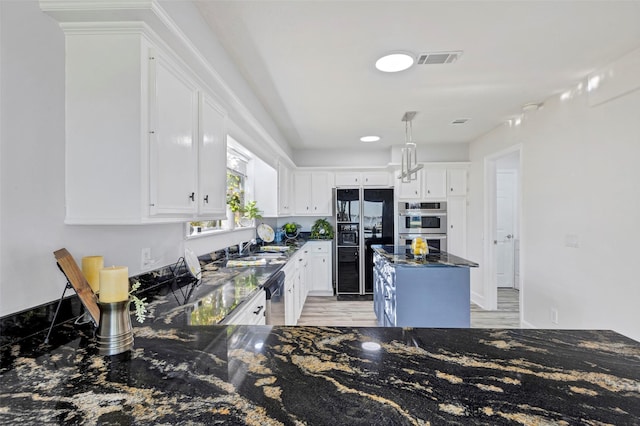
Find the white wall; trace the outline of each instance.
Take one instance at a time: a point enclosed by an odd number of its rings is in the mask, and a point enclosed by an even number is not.
[[[586,90],[575,88],[564,101],[559,95],[547,100],[543,109],[527,113],[521,126],[501,126],[470,145],[470,185],[468,219],[468,253],[470,258],[483,262],[484,193],[483,186],[485,157],[518,143],[522,143],[523,210],[522,259],[521,272],[523,276],[524,322],[536,328],[567,328],[612,329],[640,341],[640,293],[638,261],[640,202],[640,119],[640,91],[635,91],[590,108]],[[484,294],[483,270],[472,271],[472,289],[481,299]],[[621,73],[615,75],[632,75],[635,81],[617,82],[630,87],[637,86],[638,73]],[[579,248],[565,246],[566,237],[578,236]],[[558,310],[558,324],[551,323],[551,308]]]
[[[56,266],[53,251],[65,246],[79,262],[84,255],[104,254],[105,264],[127,265],[131,276],[140,272],[140,249],[150,247],[159,267],[174,262],[183,254],[185,244],[200,254],[222,248],[255,235],[253,230],[185,241],[183,224],[132,226],[68,226],[63,223],[65,213],[64,174],[64,36],[57,23],[41,11],[37,1],[0,2],[0,94],[0,174],[0,236],[0,316],[12,313],[60,298],[65,281]],[[184,2],[175,2],[169,6],[180,22],[192,15],[193,4]],[[197,34],[200,39],[205,37],[202,27],[195,21],[188,30]],[[202,46],[209,56],[217,54],[211,47]],[[183,4],[184,15],[177,13]]]

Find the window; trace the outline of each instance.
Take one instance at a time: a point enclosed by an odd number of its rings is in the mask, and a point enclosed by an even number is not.
[[[245,197],[247,181],[247,172],[250,159],[237,148],[228,145],[227,152],[227,205],[234,211],[241,211],[245,205]],[[187,222],[187,236],[191,236],[208,233],[233,228],[226,220],[198,221]]]

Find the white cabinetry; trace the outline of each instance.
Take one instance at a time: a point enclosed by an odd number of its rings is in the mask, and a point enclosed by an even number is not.
[[[335,172],[335,187],[354,186],[389,186],[389,173],[385,172]]]
[[[199,180],[198,215],[203,219],[226,218],[226,212],[226,113],[205,94],[201,94],[200,113],[199,160]]]
[[[300,253],[298,252],[291,258],[289,260],[283,269],[285,276],[285,325],[296,325],[302,308],[300,305],[300,293],[301,289],[300,282]]]
[[[307,249],[308,262],[307,260],[307,273],[306,277],[308,286],[309,295],[318,296],[333,296],[332,273],[332,260],[331,253],[332,241],[310,241],[303,246]]]
[[[466,196],[467,192],[467,170],[462,168],[458,169],[447,169],[447,196]]]
[[[299,215],[322,216],[332,215],[332,194],[330,182],[330,175],[326,172],[296,172],[294,180],[294,196],[295,214]]]
[[[400,179],[396,179],[397,185],[396,185],[398,196],[397,194],[398,199],[407,200],[420,200],[422,197],[422,171],[417,171],[417,179],[408,182],[404,182]]]
[[[287,166],[280,162],[278,165],[278,215],[285,216],[292,214],[291,197],[291,170]]]
[[[163,55],[153,52],[150,58],[150,128],[149,132],[150,174],[150,215],[193,216],[196,212],[197,147],[198,89],[181,70]]]
[[[447,198],[447,251],[450,253],[460,257],[466,257],[466,197],[460,196],[455,196]]]
[[[424,178],[424,186],[423,195],[424,199],[444,199],[447,195],[446,187],[447,183],[446,179],[447,177],[447,173],[446,169],[434,168],[423,168]]]
[[[225,157],[224,142],[206,146],[201,138],[210,132],[224,135],[225,115],[220,108],[213,119],[210,111],[203,110],[201,118],[198,99],[201,92],[187,67],[171,53],[160,49],[149,41],[146,26],[140,22],[138,31],[117,27],[96,29],[89,23],[85,32],[79,23],[66,31],[66,80],[65,84],[66,106],[66,182],[65,186],[66,224],[130,224],[160,222],[178,222],[197,217],[214,219],[223,217],[224,189],[226,178],[217,170],[200,170],[198,156]],[[203,200],[207,193],[211,211]]]
[[[246,300],[226,318],[222,322],[222,324],[237,325],[265,325],[266,323],[265,313],[266,301],[266,292],[259,288],[252,297]]]

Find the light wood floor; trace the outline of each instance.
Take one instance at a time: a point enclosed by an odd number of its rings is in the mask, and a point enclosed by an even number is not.
[[[372,301],[337,301],[335,296],[329,297],[309,296],[305,303],[298,325],[323,326],[377,326],[377,322],[374,314]],[[498,289],[498,311],[485,311],[472,303],[471,310],[471,328],[520,328],[519,315],[519,291],[512,289]]]

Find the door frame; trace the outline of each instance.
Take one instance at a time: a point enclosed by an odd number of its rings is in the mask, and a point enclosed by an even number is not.
[[[483,241],[484,263],[483,283],[485,300],[485,310],[497,310],[497,246],[494,242],[497,228],[497,218],[496,214],[497,208],[496,177],[497,170],[496,163],[499,158],[517,152],[519,157],[519,171],[516,184],[517,192],[516,197],[518,201],[516,210],[517,220],[516,232],[520,240],[520,249],[518,253],[518,262],[520,269],[518,279],[520,324],[524,315],[523,303],[525,290],[523,274],[522,249],[524,236],[522,232],[522,200],[522,184],[523,144],[517,144],[503,150],[484,156],[484,212]]]

